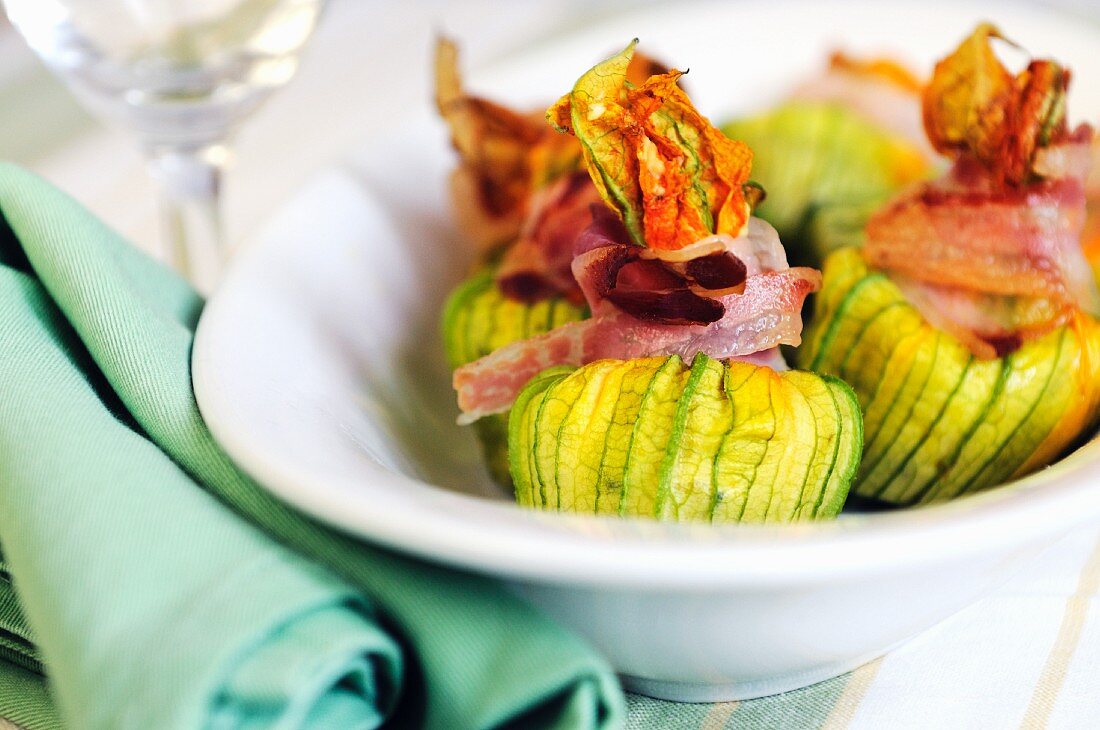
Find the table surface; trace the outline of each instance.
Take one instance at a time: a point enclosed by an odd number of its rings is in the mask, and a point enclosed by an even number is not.
[[[1002,589],[889,654],[853,673],[806,689],[750,702],[707,705],[681,705],[630,696],[630,728],[817,727],[910,728],[1095,727],[1100,708],[1100,527],[1090,527],[1068,536]],[[293,82],[253,116],[236,137],[236,165],[226,185],[226,219],[230,241],[243,241],[306,180],[386,125],[381,110],[428,102],[430,98],[428,59],[434,34],[442,30],[462,40],[464,63],[471,65],[523,47],[538,37],[567,32],[585,19],[642,4],[625,0],[598,3],[564,0],[554,3],[419,0],[394,4],[371,0],[333,0]],[[158,254],[154,199],[140,156],[127,135],[92,120],[7,28],[0,28],[0,155],[34,169],[70,193],[138,245]],[[1100,13],[1096,0],[1061,2],[1080,11]],[[332,98],[341,98],[339,113],[323,113]]]

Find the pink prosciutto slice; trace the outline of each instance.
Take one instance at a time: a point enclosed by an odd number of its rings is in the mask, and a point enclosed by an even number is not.
[[[679,251],[692,259],[681,265],[676,262],[655,260],[653,252],[628,244],[629,237],[618,220],[605,207],[594,209],[592,223],[575,240],[572,274],[592,311],[597,312],[607,305],[607,295],[612,283],[604,278],[614,273],[607,268],[607,262],[623,258],[660,262],[673,270],[680,269],[685,277],[699,280],[700,269],[723,254],[736,261],[741,270],[739,280],[724,282],[735,286],[750,277],[763,273],[781,271],[789,268],[785,250],[774,227],[761,219],[750,218],[744,235],[734,237],[727,235],[714,235],[703,239]],[[742,286],[735,290],[721,293],[741,293]],[[702,287],[695,286],[694,291],[706,293]]]
[[[917,186],[875,214],[868,223],[865,254],[870,265],[911,281],[991,295],[1044,298],[1095,313],[1100,311],[1100,297],[1081,249],[1080,238],[1085,219],[1084,179],[1088,171],[1090,130],[1085,129],[1068,142],[1038,151],[1033,170],[1044,178],[1017,188],[993,187],[983,169],[967,157],[959,160],[945,178]]]
[[[578,239],[573,269],[594,313],[590,319],[565,325],[538,337],[508,345],[455,371],[453,382],[463,414],[459,422],[468,423],[488,414],[506,411],[527,382],[544,369],[559,365],[579,366],[598,360],[678,355],[688,360],[701,351],[716,359],[744,359],[761,364],[777,364],[779,344],[797,346],[801,341],[801,308],[806,297],[821,286],[820,272],[806,268],[788,268],[774,229],[762,222],[753,222],[744,237],[718,237],[724,247],[744,253],[747,273],[741,292],[714,297],[722,307],[720,318],[708,324],[673,324],[643,320],[626,313],[599,293],[603,288],[592,280],[603,269],[594,262],[621,246],[613,232],[595,224]]]

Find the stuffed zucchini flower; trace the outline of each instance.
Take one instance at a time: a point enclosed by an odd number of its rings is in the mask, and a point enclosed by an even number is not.
[[[843,504],[861,452],[861,419],[853,392],[837,379],[787,370],[777,346],[801,342],[801,304],[821,283],[816,270],[790,267],[775,229],[750,214],[762,191],[748,181],[753,153],[746,145],[728,138],[697,111],[677,83],[680,71],[654,75],[637,85],[626,78],[635,51],[633,45],[590,70],[546,115],[554,126],[579,141],[587,171],[605,204],[593,209],[593,221],[574,241],[571,269],[592,316],[503,347],[456,370],[454,380],[464,424],[510,410],[508,441],[511,475],[520,504],[558,510],[701,521],[787,521],[835,516]]]
[[[939,501],[991,487],[1044,466],[1080,439],[1096,423],[1100,401],[1100,327],[1095,318],[1100,298],[1080,246],[1085,214],[1084,182],[1090,165],[1091,128],[1068,126],[1064,101],[1070,73],[1051,60],[1034,60],[1014,75],[996,57],[991,43],[1002,36],[992,25],[982,25],[938,66],[922,97],[928,140],[953,163],[942,177],[907,189],[874,213],[867,225],[865,248],[840,250],[826,261],[824,286],[800,361],[806,366],[844,378],[857,392],[865,415],[866,449],[855,493],[895,504]]]

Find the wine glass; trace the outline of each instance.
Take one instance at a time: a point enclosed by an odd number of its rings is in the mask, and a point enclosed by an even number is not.
[[[230,156],[228,141],[237,124],[297,71],[297,55],[313,31],[325,0],[3,0],[8,16],[33,49],[93,111],[134,129],[147,158],[150,172],[161,188],[161,229],[172,264],[201,291],[208,294],[215,285],[226,254],[218,204],[221,178]]]

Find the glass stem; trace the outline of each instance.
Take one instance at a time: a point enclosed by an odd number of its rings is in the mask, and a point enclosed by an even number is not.
[[[220,196],[223,174],[228,162],[229,150],[223,143],[192,146],[152,146],[147,149],[150,173],[161,189],[160,216],[162,242],[167,248],[168,259],[173,267],[186,278],[204,295],[210,294],[218,282],[226,254],[220,207]]]

